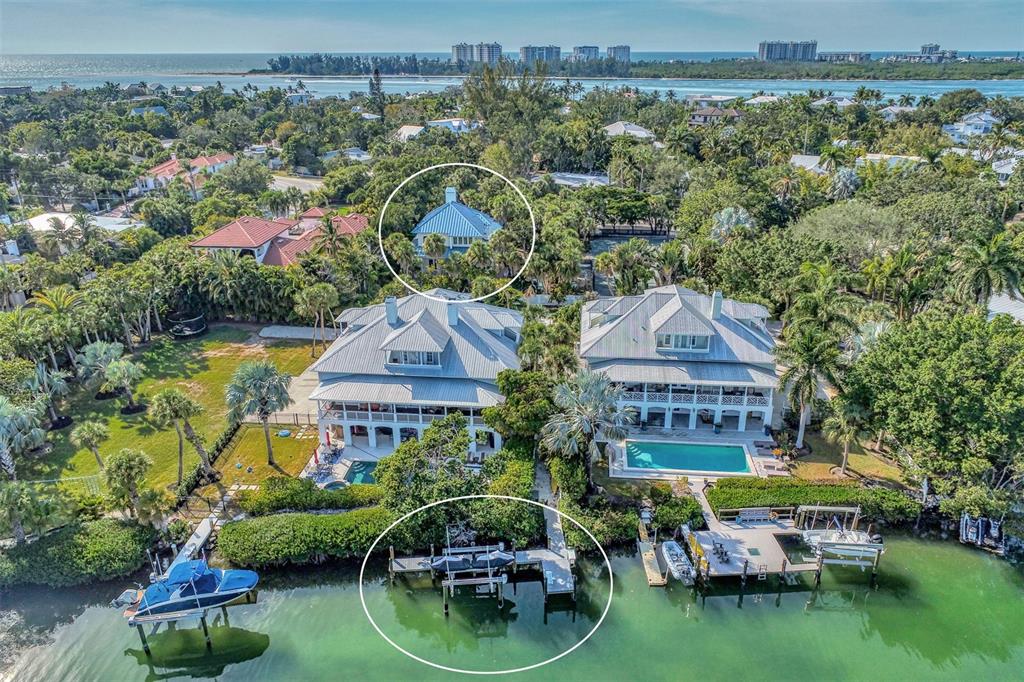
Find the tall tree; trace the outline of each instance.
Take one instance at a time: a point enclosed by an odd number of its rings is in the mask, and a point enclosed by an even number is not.
[[[1015,251],[1010,241],[1008,232],[1001,231],[989,239],[980,239],[957,250],[952,266],[956,279],[957,291],[963,299],[972,301],[984,306],[994,294],[1007,293],[1013,296],[1019,296],[1022,276],[1024,272],[1024,261]]]
[[[839,386],[840,354],[836,338],[811,325],[800,325],[787,328],[782,344],[775,349],[778,362],[786,368],[779,379],[779,390],[788,393],[792,409],[800,414],[796,448],[802,448],[811,407],[823,380],[835,386]]]
[[[106,371],[106,379],[109,384],[123,391],[127,400],[127,409],[131,410],[137,407],[133,394],[134,387],[142,377],[143,369],[141,365],[126,358],[121,358],[109,364]]]
[[[255,416],[262,424],[264,432],[269,466],[276,466],[273,457],[273,449],[270,435],[269,418],[275,412],[283,410],[290,404],[289,387],[292,379],[291,375],[280,372],[272,362],[264,360],[243,362],[239,365],[226,388],[226,403],[229,408],[229,418],[239,421],[248,416]]]
[[[7,397],[0,394],[0,467],[12,482],[17,482],[16,457],[42,444],[45,439],[45,433],[39,426],[39,409],[35,404],[23,405],[16,404]],[[18,512],[12,511],[10,521],[15,541],[20,545],[27,538]]]
[[[189,420],[201,414],[203,410],[202,406],[177,388],[166,388],[154,395],[150,405],[149,414],[159,423],[173,425],[178,436],[178,461],[177,486],[181,488],[184,466],[184,443],[186,439],[192,444],[200,458],[204,475],[211,477],[216,474],[210,462],[208,454],[201,440],[192,427]]]
[[[101,472],[105,469],[103,460],[99,452],[99,445],[109,437],[109,429],[103,422],[96,420],[89,420],[81,423],[72,430],[70,437],[71,443],[78,448],[85,448],[91,451]]]
[[[139,517],[141,491],[146,475],[154,463],[143,451],[124,448],[108,458],[104,474],[109,493],[114,503],[128,508],[130,514],[134,519]]]
[[[840,396],[834,399],[831,404],[831,412],[822,424],[822,432],[828,441],[842,446],[843,452],[840,474],[845,476],[847,470],[850,448],[862,435],[866,413],[862,407],[845,397]]]

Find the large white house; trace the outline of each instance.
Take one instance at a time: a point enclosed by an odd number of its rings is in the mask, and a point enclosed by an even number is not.
[[[516,311],[478,302],[466,303],[467,295],[435,288],[428,293],[442,301],[416,295],[400,298],[388,297],[383,304],[345,310],[337,319],[341,334],[311,369],[318,374],[318,386],[309,397],[318,403],[318,424],[321,445],[339,443],[373,449],[380,455],[408,438],[419,438],[431,422],[457,410],[467,417],[471,441],[471,458],[478,454],[477,439],[484,450],[501,448],[501,437],[483,423],[481,410],[504,400],[495,383],[499,371],[519,368],[517,352],[523,317]]]
[[[634,407],[638,414],[638,423],[641,427],[668,429],[713,429],[716,424],[725,429],[756,432],[778,422],[775,397],[778,380],[773,350],[775,343],[764,324],[769,312],[761,305],[725,299],[719,291],[709,296],[675,285],[649,289],[641,295],[598,299],[586,304],[582,310],[579,352],[582,361],[592,370],[604,372],[610,380],[624,387],[622,404]]]

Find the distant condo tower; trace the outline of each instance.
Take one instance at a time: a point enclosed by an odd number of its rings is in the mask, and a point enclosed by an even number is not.
[[[500,60],[502,53],[502,46],[498,43],[481,43],[475,44],[461,43],[452,46],[452,54],[451,61],[454,63],[486,63],[494,66]]]
[[[626,45],[618,45],[614,46],[607,47],[607,59],[613,59],[620,62],[629,63],[631,59],[630,46]]]
[[[543,62],[552,65],[557,65],[561,60],[561,48],[558,46],[550,45],[548,46],[524,46],[520,48],[520,61],[526,66],[531,66],[537,62]]]
[[[817,41],[763,41],[759,44],[758,57],[759,61],[815,61],[817,56]]]
[[[599,59],[599,46],[576,46],[573,48],[572,61],[581,62],[595,60]]]

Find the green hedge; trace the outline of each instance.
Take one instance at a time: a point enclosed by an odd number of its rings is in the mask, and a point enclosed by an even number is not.
[[[379,504],[382,493],[381,488],[373,484],[354,484],[331,490],[320,489],[312,480],[287,477],[275,476],[262,481],[258,491],[242,491],[238,497],[238,502],[242,510],[252,515],[263,515],[285,510],[294,511],[305,511],[325,509],[351,509]]]
[[[639,517],[636,511],[631,509],[621,510],[610,507],[585,509],[564,498],[560,503],[559,509],[577,521],[593,534],[601,545],[606,547],[633,541],[637,536]],[[593,541],[573,523],[568,520],[563,520],[563,527],[568,545],[583,551],[593,549]]]
[[[226,524],[218,535],[218,550],[222,556],[235,565],[248,566],[318,563],[330,558],[361,558],[376,539],[395,518],[390,512],[380,507],[369,507],[339,514],[308,514],[298,513],[256,517]]]
[[[0,552],[0,588],[29,584],[59,587],[74,585],[126,576],[138,569],[145,562],[145,551],[156,538],[152,528],[110,519],[102,519],[69,526],[47,535],[31,543]]]
[[[691,496],[675,497],[657,504],[652,525],[663,530],[673,531],[683,524],[688,524],[693,530],[698,530],[704,527],[703,511],[699,502]]]
[[[793,478],[765,478],[740,477],[721,479],[707,493],[707,499],[714,510],[774,506],[780,507],[816,504],[831,505],[859,505],[866,516],[893,522],[900,522],[917,518],[921,505],[899,491],[883,488],[865,488],[853,482],[815,483]]]
[[[241,422],[232,419],[221,431],[208,451],[212,466],[231,442],[241,427]],[[204,478],[202,463],[198,462],[193,469],[186,472],[176,492],[179,504],[185,500],[200,484]]]

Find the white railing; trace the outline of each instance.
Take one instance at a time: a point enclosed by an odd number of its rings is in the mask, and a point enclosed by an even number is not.
[[[669,402],[669,394],[666,392],[651,392],[647,394],[647,400],[650,402]]]
[[[721,398],[721,403],[731,405],[742,405],[744,402],[744,396],[740,395],[723,395]]]
[[[695,401],[699,404],[719,404],[719,395],[715,394],[697,394],[696,398],[698,399]]]
[[[623,400],[641,401],[641,402],[645,400],[645,396],[643,392],[629,391],[623,393]]]
[[[754,406],[767,406],[769,401],[766,396],[747,396],[746,404]]]
[[[414,423],[419,423],[421,420],[419,414],[405,413],[396,413],[396,417],[395,421],[399,422]]]

